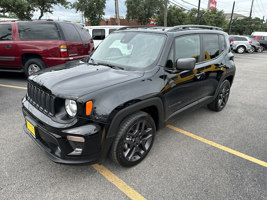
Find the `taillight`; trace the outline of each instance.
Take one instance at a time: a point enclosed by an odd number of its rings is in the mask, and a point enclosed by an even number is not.
[[[253,41],[249,41],[250,45],[252,42]]]
[[[230,44],[232,45],[233,44],[233,40],[234,39],[230,40]]]
[[[68,57],[68,54],[67,45],[60,45],[60,53],[61,57]]]

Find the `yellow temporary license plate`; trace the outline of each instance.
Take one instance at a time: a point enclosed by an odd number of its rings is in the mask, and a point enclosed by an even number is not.
[[[26,124],[27,128],[32,134],[35,138],[36,137],[35,133],[35,129],[33,125],[28,121],[26,119]]]

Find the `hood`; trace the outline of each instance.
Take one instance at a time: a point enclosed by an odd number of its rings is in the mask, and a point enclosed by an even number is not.
[[[51,91],[51,93],[59,97],[76,99],[82,96],[104,88],[117,84],[139,78],[143,76],[143,72],[130,71],[126,71],[117,69],[113,69],[109,67],[101,65],[91,65],[87,63],[77,63],[77,62],[70,65],[69,64],[48,68],[36,74],[29,77],[29,81],[35,82],[40,86],[45,88]]]

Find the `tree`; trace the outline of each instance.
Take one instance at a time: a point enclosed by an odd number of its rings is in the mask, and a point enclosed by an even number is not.
[[[247,30],[248,23],[250,23],[249,30],[248,29],[248,34],[250,34],[255,31],[260,31],[262,28],[263,32],[265,28],[266,30],[266,26],[264,26],[263,21],[263,20],[258,18],[254,18],[249,20],[249,17],[246,17],[242,19],[234,19],[232,25],[231,31],[233,34],[237,34],[242,35],[246,34]],[[263,23],[263,27],[262,25]]]
[[[187,21],[188,15],[183,8],[181,8],[174,6],[170,6],[168,7],[167,22],[167,26],[174,26],[187,24]],[[156,21],[158,26],[162,26],[164,25],[163,12],[159,12],[161,13],[156,17]]]
[[[52,13],[53,11],[53,6],[59,4],[65,7],[67,7],[69,3],[65,0],[1,0],[0,3],[0,12],[5,13],[9,12],[13,13],[20,19],[25,20],[23,19],[29,20],[33,16],[33,12],[36,11],[40,11],[40,14],[39,19],[43,18],[44,13],[48,13],[46,12]]]
[[[164,5],[164,0],[126,0],[125,2],[127,10],[126,17],[127,20],[131,20],[130,19],[134,20],[143,25],[145,25],[149,22],[151,18],[159,14],[160,11],[163,11]]]
[[[85,19],[89,22],[90,25],[99,25],[102,19],[104,14],[104,10],[106,2],[105,0],[79,0],[72,4],[72,7],[76,9],[76,11],[81,11],[84,15]]]
[[[40,13],[39,20],[44,16],[44,13],[53,13],[53,6],[56,5],[61,5],[67,8],[69,4],[70,3],[65,0],[28,0],[29,4],[32,6],[35,11],[38,11],[39,9]]]
[[[6,13],[10,12],[15,14],[19,19],[28,20],[33,16],[32,14],[34,10],[27,0],[1,0],[0,3],[0,12],[2,13]]]
[[[216,9],[210,9],[212,10],[205,11],[205,12],[200,19],[200,24],[205,25],[215,26],[223,28],[227,23],[226,22],[226,19],[223,10],[220,11]]]

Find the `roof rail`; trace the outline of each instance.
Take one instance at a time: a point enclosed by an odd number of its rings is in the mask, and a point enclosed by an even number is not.
[[[180,30],[189,29],[201,29],[199,28],[204,29],[217,30],[221,30],[222,32],[222,28],[217,27],[213,26],[201,25],[182,25],[178,26],[175,26],[168,29],[167,28],[167,32],[180,31]]]
[[[136,29],[140,29],[138,28],[145,29],[152,29],[156,30],[159,29],[164,31],[167,27],[157,26],[151,26],[142,25],[138,26],[127,26],[117,29],[118,30]]]

